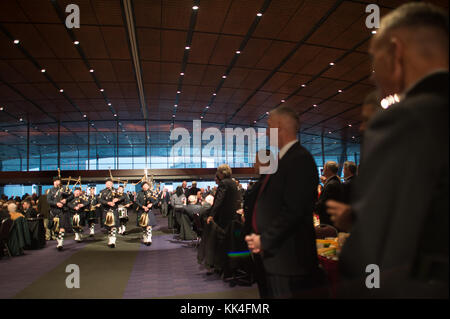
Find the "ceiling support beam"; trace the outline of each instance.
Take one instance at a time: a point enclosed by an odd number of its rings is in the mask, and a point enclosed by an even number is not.
[[[137,40],[136,35],[136,31],[134,19],[134,12],[132,2],[131,0],[122,0],[121,5],[124,22],[127,32],[127,36],[129,44],[130,53],[132,58],[135,75],[139,97],[140,104],[142,113],[144,120],[148,120],[148,115],[146,102],[143,84],[142,75],[142,70],[139,53]]]

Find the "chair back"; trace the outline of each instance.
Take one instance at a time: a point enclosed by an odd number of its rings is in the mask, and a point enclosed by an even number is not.
[[[334,227],[330,225],[326,224],[321,224],[315,227],[316,239],[323,239],[329,237],[338,237],[338,230]]]
[[[8,218],[2,221],[0,227],[0,241],[7,240],[9,237],[13,224],[13,223],[12,219]]]

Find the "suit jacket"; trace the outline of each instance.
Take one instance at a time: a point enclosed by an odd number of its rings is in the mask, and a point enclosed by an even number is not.
[[[214,201],[213,207],[211,209],[210,214],[213,218],[215,222],[218,226],[224,230],[230,225],[232,220],[236,216],[236,211],[239,207],[239,194],[237,189],[236,184],[231,178],[225,178],[221,180],[218,186]]]
[[[334,225],[326,211],[326,201],[330,199],[341,201],[343,200],[343,194],[342,185],[338,176],[331,176],[325,183],[319,199],[316,204],[316,212],[319,216],[321,225],[322,224]]]
[[[352,190],[356,176],[353,175],[353,176],[348,177],[342,184],[342,202],[343,202],[349,205],[350,201]]]
[[[202,209],[202,206],[197,204],[191,204],[184,206],[184,212],[192,219],[194,214],[199,214],[201,209]]]
[[[313,222],[313,209],[317,196],[318,174],[315,162],[310,153],[297,142],[292,146],[278,163],[278,170],[269,179],[256,202],[256,222],[258,232],[261,236],[262,257],[265,270],[269,274],[293,276],[309,275],[317,271],[318,263]]]
[[[356,282],[358,287],[363,287],[363,293],[369,293],[365,286],[365,269],[368,264],[375,264],[379,266],[381,274],[381,289],[371,289],[370,293],[384,297],[393,297],[441,296],[442,291],[448,299],[449,205],[449,124],[448,120],[449,110],[448,90],[449,78],[448,71],[429,75],[414,86],[399,103],[393,105],[385,111],[377,114],[371,121],[365,133],[365,141],[362,151],[364,155],[360,167],[360,173],[355,185],[355,199],[351,202],[356,220],[351,231],[351,235],[343,247],[340,258],[340,265],[342,277]],[[435,284],[442,281],[447,288],[437,293],[432,284],[426,284],[433,278]]]

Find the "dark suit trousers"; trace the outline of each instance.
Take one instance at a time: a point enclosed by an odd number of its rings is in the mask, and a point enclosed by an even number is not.
[[[274,299],[279,299],[322,298],[328,298],[329,294],[326,285],[322,284],[317,277],[313,275],[307,276],[289,276],[266,274],[267,292],[267,298]]]

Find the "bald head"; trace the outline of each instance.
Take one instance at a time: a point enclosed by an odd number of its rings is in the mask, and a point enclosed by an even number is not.
[[[441,69],[448,69],[448,14],[432,4],[415,2],[404,4],[391,12],[381,20],[380,29],[371,41],[369,52],[372,56],[374,73],[374,78],[383,96],[390,95],[396,93],[402,93],[423,77],[434,71]]]

